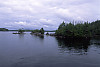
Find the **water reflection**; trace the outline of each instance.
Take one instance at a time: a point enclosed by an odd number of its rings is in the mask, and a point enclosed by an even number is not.
[[[70,39],[68,40],[69,39],[65,40],[67,39],[56,38],[58,42],[59,49],[61,53],[65,53],[76,54],[74,55],[78,54],[76,55],[81,55],[85,54],[86,55],[88,51],[88,48],[90,44],[90,40],[86,40],[78,41]]]
[[[94,37],[96,38],[92,38],[90,41],[91,45],[93,45],[97,48],[100,48],[100,37]]]
[[[31,36],[42,39],[44,39],[44,35],[37,35],[31,34]]]
[[[44,39],[44,35],[40,36],[37,36],[41,39]],[[35,36],[36,36],[36,35],[35,34]]]
[[[20,39],[24,38],[24,35],[26,34],[18,34]]]
[[[100,37],[94,37],[96,38],[92,38],[90,42],[92,43],[90,44],[99,45],[100,45]]]
[[[39,40],[41,43],[42,45],[44,40],[44,35],[37,35],[31,34],[32,38],[36,39],[37,42]]]

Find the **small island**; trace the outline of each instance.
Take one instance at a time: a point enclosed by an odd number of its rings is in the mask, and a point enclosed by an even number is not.
[[[41,30],[35,29],[37,30],[32,30],[30,34],[33,34],[39,36],[44,36],[44,32],[45,32],[43,28],[39,29]]]
[[[12,33],[15,34],[22,34],[26,31],[25,30],[21,29],[19,29],[17,33]]]

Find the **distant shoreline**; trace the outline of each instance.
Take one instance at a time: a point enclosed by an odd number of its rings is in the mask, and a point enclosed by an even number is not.
[[[31,32],[33,30],[23,30],[26,32]],[[5,30],[8,31],[19,31],[17,30]],[[53,31],[43,31],[46,32],[55,32],[55,30]],[[1,29],[0,31],[2,31]]]

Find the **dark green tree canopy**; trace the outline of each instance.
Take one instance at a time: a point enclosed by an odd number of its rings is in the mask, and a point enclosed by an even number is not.
[[[57,29],[60,29],[65,26],[65,22],[63,20],[63,23],[59,25],[59,28]]]
[[[44,29],[42,27],[40,30],[41,35],[42,34],[44,34]]]
[[[8,31],[8,29],[4,28],[0,28],[0,31]]]
[[[32,31],[31,33],[39,33],[44,34],[44,29],[42,27],[39,31],[38,29]]]
[[[18,32],[18,33],[22,33],[25,32],[23,29],[19,29]]]
[[[41,31],[37,29],[36,30],[32,30],[32,33],[39,33]]]
[[[81,23],[82,22],[75,24],[75,25],[70,22],[71,23],[65,24],[64,21],[61,25],[60,23],[58,30],[56,30],[55,34],[61,36],[79,36],[86,37],[90,36],[88,37],[96,35],[100,35],[100,20],[98,20],[96,21],[91,23],[87,22]]]

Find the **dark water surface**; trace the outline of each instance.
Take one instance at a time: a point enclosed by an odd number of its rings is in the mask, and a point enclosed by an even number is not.
[[[44,37],[32,35],[29,34],[31,33],[21,34],[12,34],[12,32],[0,32],[0,67],[100,67],[100,41],[99,37],[97,38],[92,39],[89,41],[78,41],[64,40],[49,36],[44,35]]]

